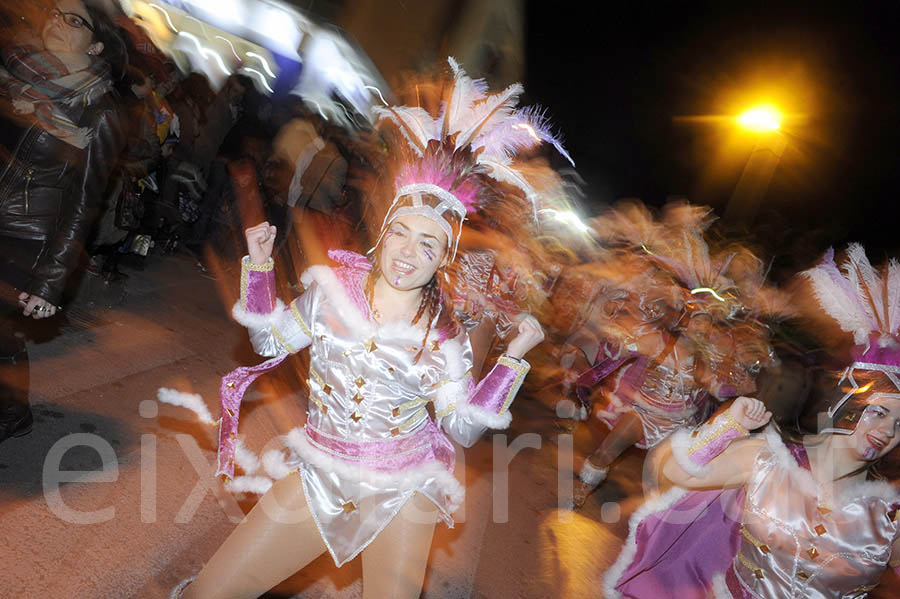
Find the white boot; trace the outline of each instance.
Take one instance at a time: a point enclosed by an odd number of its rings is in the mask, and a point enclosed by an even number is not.
[[[608,468],[594,468],[589,459],[585,461],[579,474],[579,479],[592,488],[595,488],[605,480],[608,472]]]
[[[195,577],[191,577],[181,581],[170,593],[169,599],[181,599],[183,593],[187,586],[193,581]]]
[[[571,510],[578,509],[582,507],[590,493],[600,485],[606,478],[608,472],[608,468],[604,468],[600,469],[593,467],[589,460],[585,460],[582,468],[578,476],[578,482],[576,482],[572,497],[567,506]]]

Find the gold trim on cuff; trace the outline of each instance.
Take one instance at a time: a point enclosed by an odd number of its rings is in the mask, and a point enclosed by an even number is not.
[[[723,436],[731,430],[737,431],[742,437],[748,436],[749,432],[734,419],[729,412],[726,411],[714,420],[709,426],[714,429],[688,448],[687,453],[690,456],[696,453]],[[721,417],[725,422],[718,422]]]
[[[530,370],[530,365],[526,362],[502,354],[497,361],[497,365],[502,365],[510,368],[516,371],[516,376],[498,414],[501,415],[506,412],[519,389],[524,378]]]
[[[290,307],[292,315],[301,328],[304,334],[312,341],[313,335],[310,329],[304,321],[300,314],[298,309],[296,306],[296,301],[300,298],[297,298],[291,302]]]
[[[443,418],[456,411],[456,403],[451,403],[448,407],[438,412],[436,412],[435,417],[436,420],[439,420]]]
[[[286,341],[284,337],[277,327],[273,325],[271,328],[272,333],[276,339],[288,352],[292,354],[297,353],[298,350],[296,349]]]

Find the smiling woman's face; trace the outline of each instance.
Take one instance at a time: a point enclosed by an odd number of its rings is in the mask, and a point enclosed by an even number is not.
[[[53,53],[76,54],[87,54],[93,43],[93,34],[87,26],[78,27],[73,26],[66,22],[63,13],[76,16],[89,26],[93,27],[93,23],[83,3],[79,0],[57,0],[55,7],[57,12],[51,13],[42,30],[41,36],[45,49]]]
[[[873,461],[885,455],[895,448],[900,442],[900,397],[892,398],[881,398],[873,397],[869,404],[865,409],[854,432],[850,436],[851,445],[859,455],[860,459],[864,461]]]
[[[389,224],[381,245],[380,260],[379,264],[382,275],[389,284],[396,289],[409,290],[423,287],[429,283],[437,270],[442,265],[447,252],[447,237],[439,225],[429,218],[419,215],[405,215],[397,218]]]

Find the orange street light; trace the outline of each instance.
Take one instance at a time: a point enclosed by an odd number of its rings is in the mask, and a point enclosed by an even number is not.
[[[770,105],[762,105],[753,108],[745,112],[736,118],[738,125],[745,129],[758,133],[773,132],[781,128],[781,115],[777,109]]]

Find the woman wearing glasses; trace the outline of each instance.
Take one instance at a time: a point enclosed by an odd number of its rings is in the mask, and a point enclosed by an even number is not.
[[[33,30],[24,26],[3,35],[0,44],[0,119],[0,142],[4,147],[0,169],[0,371],[0,440],[30,432],[32,417],[27,404],[28,364],[24,343],[14,336],[16,313],[37,319],[53,317],[61,300],[65,283],[78,261],[111,172],[125,140],[117,111],[109,96],[114,76],[120,75],[126,60],[125,47],[112,22],[100,11],[87,7],[79,0],[60,0]]]

